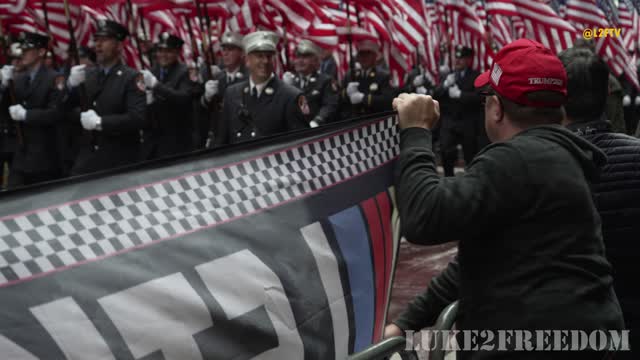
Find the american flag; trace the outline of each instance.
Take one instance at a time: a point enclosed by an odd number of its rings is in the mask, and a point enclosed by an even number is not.
[[[638,82],[637,73],[634,64],[623,44],[621,38],[615,37],[601,37],[596,40],[596,51],[607,63],[610,69],[615,76],[621,76],[623,73],[627,79],[638,89],[640,89]],[[592,28],[606,28],[610,26],[608,21],[604,13],[597,5],[596,0],[567,0],[567,18],[577,26]]]
[[[450,27],[453,31],[453,43],[457,45],[463,45],[474,49],[474,57],[472,67],[477,70],[482,71],[488,69],[492,62],[493,52],[487,41],[487,36],[484,22],[480,18],[477,13],[478,4],[472,0],[466,0],[462,1],[454,0],[447,0],[446,4],[446,8]]]
[[[620,0],[618,10],[619,18],[619,24],[622,29],[622,42],[626,49],[631,53],[635,53],[638,45],[640,30],[639,26],[640,24],[640,17],[630,0]]]
[[[556,54],[572,46],[574,41],[579,35],[578,31],[568,22],[559,17],[548,4],[539,1],[523,0],[487,0],[487,7],[489,14],[494,15],[520,19],[524,25],[526,37],[537,41],[549,48]]]

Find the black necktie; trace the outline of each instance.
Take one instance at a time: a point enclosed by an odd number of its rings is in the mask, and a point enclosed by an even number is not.
[[[160,81],[163,82],[164,82],[167,72],[167,70],[163,68],[162,68],[160,72]]]
[[[252,96],[255,100],[256,99],[258,98],[258,93],[257,88],[255,85],[252,89]]]

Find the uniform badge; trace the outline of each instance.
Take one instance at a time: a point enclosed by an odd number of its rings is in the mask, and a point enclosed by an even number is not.
[[[378,88],[379,88],[377,83],[373,83],[369,86],[369,90],[372,92],[374,92],[378,90]]]
[[[274,92],[273,88],[269,87],[268,87],[264,89],[265,94],[270,95],[272,95]]]
[[[310,80],[310,82],[313,82],[311,83],[316,82],[316,78],[315,77],[311,77]]]
[[[377,75],[376,74],[375,72],[371,72],[369,76],[372,78],[373,78]]]
[[[311,94],[314,96],[318,95],[320,92],[317,90],[313,90]]]
[[[236,72],[235,77],[236,79],[240,79],[244,78],[244,74],[241,72]]]
[[[308,103],[306,97],[303,95],[301,95],[298,99],[298,105],[301,111],[304,115],[309,115],[310,113],[310,111]]]
[[[64,76],[60,75],[62,76],[57,76],[55,79],[55,84],[57,89],[60,91],[64,90],[65,86],[65,80]]]
[[[141,74],[139,74],[136,79],[136,84],[137,88],[142,92],[145,92],[146,88],[143,75]]]
[[[116,76],[121,76],[122,75],[122,71],[120,70],[118,70],[116,74],[118,75]]]

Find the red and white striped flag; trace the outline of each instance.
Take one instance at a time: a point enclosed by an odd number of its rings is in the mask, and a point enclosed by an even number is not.
[[[601,37],[596,40],[596,51],[607,63],[611,71],[616,77],[623,74],[636,88],[640,90],[635,64],[627,52],[621,38],[615,37]],[[597,5],[595,0],[567,0],[567,19],[580,29],[583,28],[606,28],[610,26],[604,13]]]
[[[526,32],[525,37],[538,41],[550,49],[556,54],[572,46],[574,41],[579,34],[575,28],[568,22],[560,18],[549,5],[541,1],[521,0],[487,0],[487,9],[490,14],[495,15],[521,19]]]
[[[638,45],[640,30],[640,17],[634,6],[625,0],[621,0],[619,3],[618,13],[619,19],[619,24],[622,29],[622,41],[625,48],[631,53],[635,53]]]
[[[453,31],[453,42],[457,45],[463,45],[468,47],[474,49],[474,57],[472,67],[479,71],[484,71],[489,68],[492,62],[493,52],[487,41],[487,36],[485,26],[477,13],[479,4],[472,0],[446,0],[446,8],[449,22],[449,26]]]

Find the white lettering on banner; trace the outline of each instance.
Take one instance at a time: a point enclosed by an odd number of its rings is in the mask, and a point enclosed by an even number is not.
[[[338,263],[328,241],[320,223],[316,222],[301,229],[301,232],[307,244],[312,252],[320,273],[321,278],[327,297],[333,325],[333,331],[335,347],[335,359],[344,359],[348,357],[349,341],[349,328],[348,315],[342,283],[340,276]]]
[[[0,352],[3,358],[14,360],[38,360],[38,358],[14,343],[5,337],[0,334]]]
[[[178,273],[157,279],[102,298],[98,300],[121,334],[133,355],[137,359],[148,355],[158,350],[162,351],[165,360],[199,360],[203,359],[201,352],[193,337],[197,333],[209,328],[213,325],[210,313],[206,305],[182,274]]]
[[[254,357],[253,360],[304,359],[304,349],[301,337],[297,329],[293,312],[280,280],[276,274],[257,257],[248,250],[244,250],[198,266],[196,270],[212,295],[221,306],[230,320],[243,315],[263,305],[272,323],[278,338],[278,347],[266,351]]]
[[[34,307],[30,308],[30,310],[48,332],[69,360],[77,360],[87,359],[88,354],[91,354],[91,359],[102,360],[112,360],[116,359],[96,328],[77,303],[70,297],[66,297],[58,300]]]

